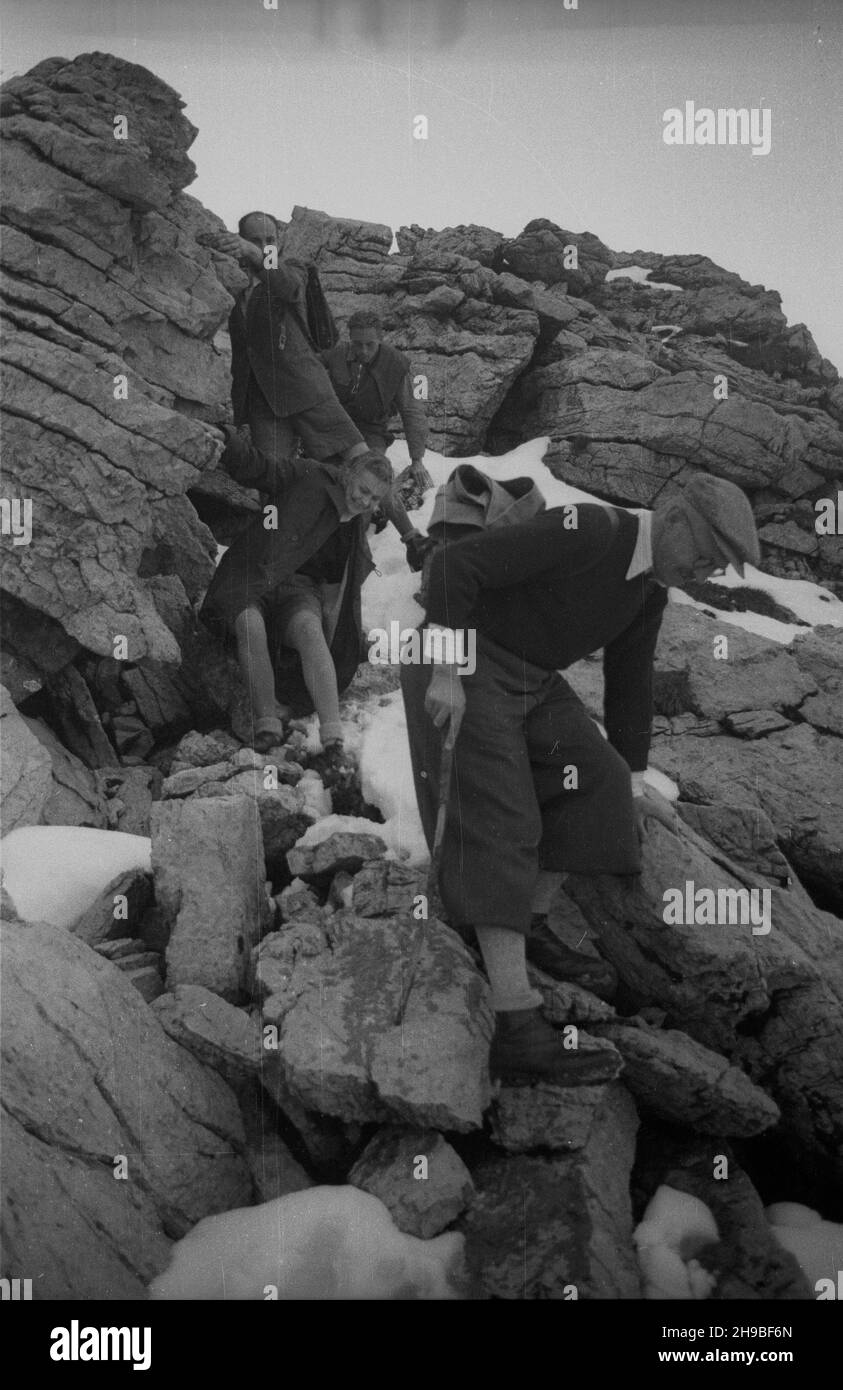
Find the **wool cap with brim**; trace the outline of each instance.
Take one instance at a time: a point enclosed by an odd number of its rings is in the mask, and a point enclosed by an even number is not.
[[[722,557],[735,568],[740,576],[744,577],[744,565],[748,562],[757,567],[760,563],[761,553],[753,514],[749,501],[741,489],[729,481],[701,473],[683,489],[682,498],[705,522]]]

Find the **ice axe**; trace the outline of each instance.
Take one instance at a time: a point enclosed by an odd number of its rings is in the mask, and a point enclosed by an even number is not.
[[[438,880],[441,863],[455,743],[464,712],[460,709],[449,718],[448,729],[443,742],[441,755],[437,817],[427,885],[427,902],[439,901]],[[393,1021],[397,1027],[402,1021],[424,944],[424,918],[415,929],[399,1003]]]
[[[438,794],[438,807],[427,889],[428,900],[438,896],[438,881],[441,865],[444,842],[444,835],[453,765],[455,743],[463,716],[463,710],[461,709],[451,715],[442,747]]]

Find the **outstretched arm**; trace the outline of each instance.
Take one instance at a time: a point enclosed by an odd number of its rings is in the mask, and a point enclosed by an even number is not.
[[[282,494],[306,469],[307,461],[295,459],[285,459],[278,461],[263,454],[238,430],[230,426],[225,426],[226,445],[219,462],[233,479],[245,487],[252,487],[272,497]]]
[[[414,481],[423,488],[431,486],[431,481],[423,466],[423,460],[428,438],[428,425],[425,412],[420,402],[415,399],[409,373],[403,379],[397,395],[395,404],[402,421],[411,462],[411,470]]]

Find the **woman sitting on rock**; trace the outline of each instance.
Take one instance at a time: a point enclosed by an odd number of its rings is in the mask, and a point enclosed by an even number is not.
[[[286,704],[317,710],[323,749],[338,766],[344,760],[338,699],[359,666],[362,642],[360,592],[363,582],[374,567],[365,534],[373,509],[387,494],[395,477],[389,459],[373,450],[360,455],[341,470],[302,457],[275,461],[260,453],[238,431],[226,426],[226,445],[220,462],[237,482],[265,493],[270,500],[225,553],[205,597],[201,615],[209,626],[235,636],[239,662],[250,697],[253,748],[262,753],[283,742],[284,726],[277,709],[276,696]]]

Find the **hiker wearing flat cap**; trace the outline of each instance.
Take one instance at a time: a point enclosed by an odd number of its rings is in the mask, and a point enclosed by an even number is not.
[[[631,875],[641,872],[640,842],[648,816],[676,825],[671,804],[643,784],[650,746],[653,659],[669,587],[704,580],[727,565],[758,564],[760,553],[751,507],[741,490],[725,480],[700,475],[680,494],[641,514],[595,504],[578,504],[574,529],[568,507],[551,508],[514,525],[490,526],[445,544],[432,555],[427,581],[425,638],[432,676],[425,664],[402,666],[401,676],[417,799],[429,846],[434,844],[442,742],[449,724],[456,727],[448,801],[437,888],[452,925],[469,939],[476,936],[490,980],[497,1020],[490,1061],[492,1074],[513,1084],[543,1078],[562,1085],[592,1084],[615,1074],[604,1052],[569,1051],[539,1011],[540,997],[528,984],[526,960],[562,979],[584,979],[595,960],[567,950],[547,928],[546,915],[563,873]],[[603,648],[605,738],[559,671]],[[476,631],[476,667],[471,674],[437,659],[460,650],[458,629]]]

